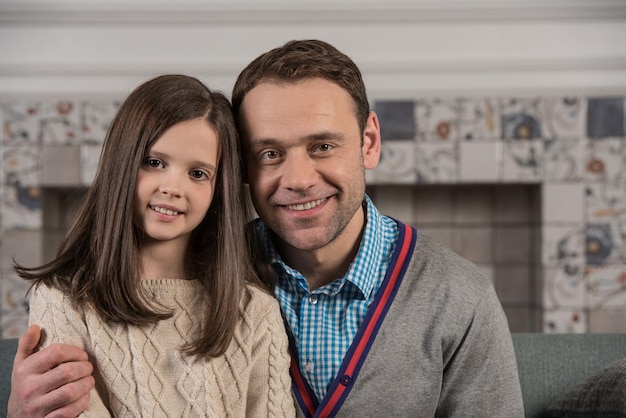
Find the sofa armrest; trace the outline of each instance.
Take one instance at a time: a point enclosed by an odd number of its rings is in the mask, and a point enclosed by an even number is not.
[[[0,341],[0,417],[5,417],[7,412],[7,405],[10,392],[10,386],[13,361],[17,347],[17,339],[4,339]]]
[[[626,334],[524,334],[520,333],[512,335],[524,401],[526,417],[539,417],[550,403],[563,395],[577,384],[596,373],[602,368],[619,359],[626,357]]]

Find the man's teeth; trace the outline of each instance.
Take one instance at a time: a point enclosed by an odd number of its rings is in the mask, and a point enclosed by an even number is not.
[[[163,214],[169,215],[170,216],[177,215],[180,213],[169,209],[153,206],[152,208],[153,210]]]
[[[299,211],[308,210],[318,206],[326,200],[326,198],[325,198],[314,201],[302,204],[292,205],[287,205],[288,209]]]

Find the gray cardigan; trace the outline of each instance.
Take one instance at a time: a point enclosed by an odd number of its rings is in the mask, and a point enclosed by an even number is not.
[[[298,416],[377,417],[524,417],[523,404],[514,351],[507,321],[492,284],[473,264],[409,226],[399,223],[401,233],[389,271],[366,319],[352,345],[333,385],[319,406],[293,362],[294,393],[299,404]],[[310,411],[304,413],[308,403]]]

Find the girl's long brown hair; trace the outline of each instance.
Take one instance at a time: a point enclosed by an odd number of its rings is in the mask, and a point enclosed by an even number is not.
[[[74,223],[61,243],[57,256],[53,261],[38,267],[30,268],[15,264],[16,271],[34,285],[42,284],[53,285],[66,292],[75,304],[90,304],[104,320],[139,325],[150,323],[169,317],[171,313],[149,301],[141,286],[139,251],[143,233],[133,222],[133,207],[137,174],[147,151],[166,130],[178,123],[203,117],[214,128],[218,136],[221,153],[214,196],[210,207],[204,219],[191,235],[185,264],[188,277],[200,280],[205,290],[207,302],[200,337],[185,348],[188,354],[211,357],[223,354],[231,341],[239,315],[239,303],[245,281],[261,284],[253,269],[250,256],[251,240],[245,238],[245,224],[250,218],[249,204],[245,198],[238,138],[229,102],[222,93],[211,91],[197,79],[182,75],[162,75],[144,83],[134,90],[121,106],[107,134],[96,176]]]

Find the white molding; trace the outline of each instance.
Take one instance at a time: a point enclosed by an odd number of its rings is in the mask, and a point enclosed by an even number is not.
[[[499,73],[516,72],[566,72],[589,71],[626,71],[626,57],[583,59],[521,59],[441,60],[409,59],[405,57],[396,60],[392,59],[381,60],[363,56],[359,61],[359,67],[364,74],[399,74],[406,73],[415,74],[442,73],[451,74],[485,72]],[[0,77],[54,77],[58,76],[69,77],[94,76],[143,76],[156,73],[171,72],[204,73],[216,76],[226,76],[238,73],[247,62],[223,59],[218,61],[182,61],[165,63],[161,60],[154,61],[126,62],[121,61],[114,64],[106,62],[95,62],[89,63],[81,62],[49,63],[13,63],[0,62]]]
[[[516,21],[626,19],[626,1],[622,0],[427,0],[401,1],[396,0],[378,1],[308,1],[304,2],[272,1],[206,2],[202,3],[186,1],[164,2],[127,1],[123,3],[102,1],[5,1],[0,3],[0,25],[33,24],[160,24],[164,23],[177,24],[223,24],[246,23],[278,24],[309,23],[357,23],[487,21]]]

